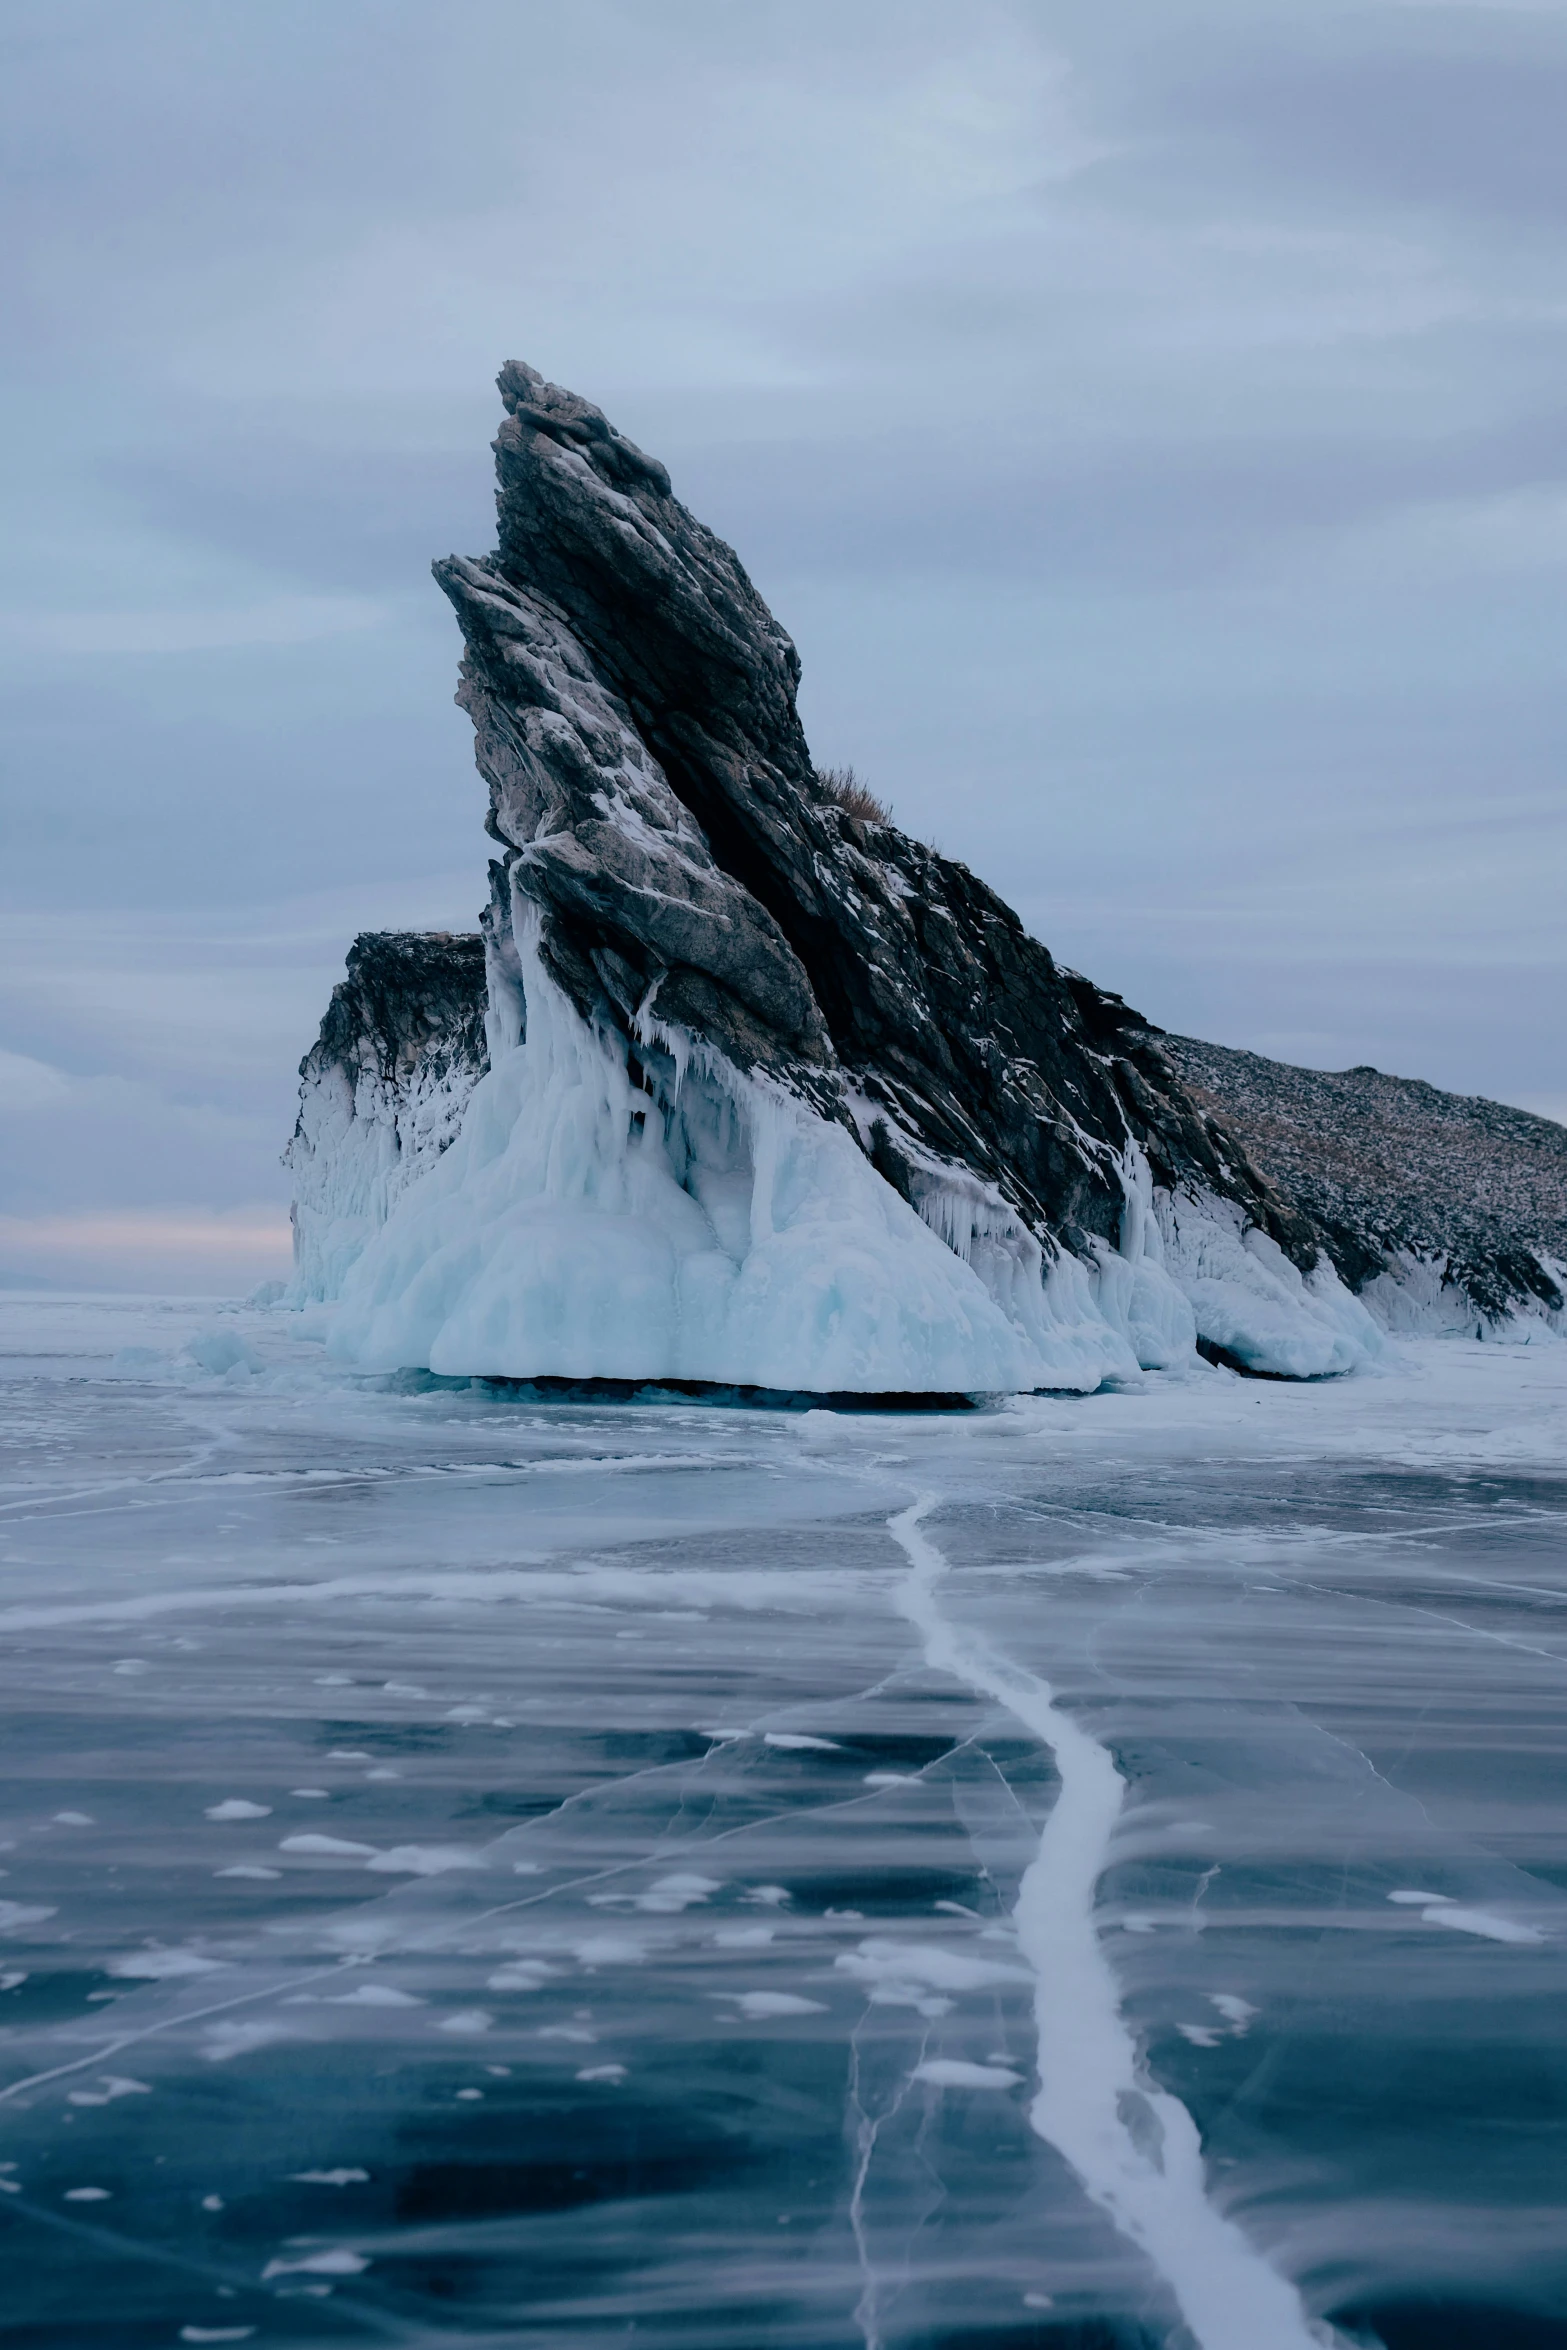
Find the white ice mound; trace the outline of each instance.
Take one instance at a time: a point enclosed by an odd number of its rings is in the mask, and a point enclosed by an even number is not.
[[[302,1086],[298,1128],[285,1157],[295,1179],[293,1215],[296,1263],[291,1295],[297,1303],[332,1297],[371,1235],[384,1223],[396,1200],[447,1147],[459,1127],[474,1080],[462,1067],[400,1087],[373,1073],[351,1076],[336,1065],[310,1072]]]
[[[1029,1235],[971,1239],[967,1262],[870,1166],[851,1134],[786,1094],[713,1063],[683,1062],[681,1037],[648,1038],[648,1063],[663,1081],[651,1092],[618,1047],[590,1030],[543,970],[532,941],[519,935],[527,1030],[508,1045],[492,1018],[492,1069],[473,1092],[458,1141],[405,1191],[346,1277],[332,1342],[335,1353],[365,1368],[425,1367],[442,1374],[698,1381],[810,1392],[997,1392],[1045,1386],[1085,1390],[1138,1367],[1125,1327],[1114,1327],[1095,1299],[1096,1276],[1068,1257],[1047,1268]]]
[[[1166,1266],[1192,1304],[1201,1339],[1244,1370],[1297,1379],[1332,1376],[1363,1367],[1384,1352],[1383,1337],[1365,1307],[1344,1286],[1326,1257],[1304,1276],[1266,1233],[1246,1223],[1237,1205],[1222,1198],[1184,1193],[1158,1195],[1157,1206]]]

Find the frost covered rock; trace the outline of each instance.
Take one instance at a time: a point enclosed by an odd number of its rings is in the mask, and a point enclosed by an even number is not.
[[[334,1344],[353,1361],[464,1373],[695,1379],[793,1389],[921,1392],[1094,1385],[1110,1375],[1190,1361],[1199,1336],[1240,1364],[1295,1376],[1341,1370],[1376,1347],[1375,1329],[1322,1258],[1314,1226],[1255,1174],[1241,1146],[1195,1105],[1145,1020],[1055,961],[975,875],[852,804],[814,766],[796,711],[799,659],[732,552],[674,499],[667,474],[587,403],[509,362],[497,441],[499,545],[490,557],[435,565],[466,639],[459,701],[472,718],[496,856],[485,923],[487,1058],[450,1150],[409,1148],[407,1115],[380,1051],[326,1049],[293,1151],[316,1187],[300,1208],[302,1278],[342,1297]]]
[[[1163,1042],[1199,1102],[1235,1134],[1285,1198],[1317,1228],[1338,1272],[1387,1328],[1410,1332],[1519,1337],[1547,1328],[1567,1330],[1567,1126],[1478,1097],[1462,1097],[1362,1066],[1338,1073],[1309,1070],[1174,1035]]]
[[[361,935],[348,953],[346,978],[335,988],[317,1041],[301,1064],[300,1106],[295,1132],[283,1158],[294,1177],[295,1298],[335,1297],[350,1266],[404,1189],[455,1140],[468,1098],[486,1067],[483,942],[472,935],[383,933]]]

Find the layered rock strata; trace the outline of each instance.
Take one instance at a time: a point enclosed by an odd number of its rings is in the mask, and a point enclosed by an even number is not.
[[[1479,1097],[1461,1097],[1364,1066],[1332,1073],[1304,1069],[1171,1034],[1163,1045],[1199,1105],[1236,1135],[1282,1196],[1317,1230],[1345,1282],[1393,1329],[1444,1330],[1478,1337],[1526,1335],[1531,1325],[1567,1329],[1567,1126]]]
[[[1310,1376],[1352,1368],[1376,1343],[1304,1215],[1254,1171],[1240,1142],[1197,1106],[1150,1026],[1117,998],[1059,966],[995,894],[962,866],[850,806],[815,768],[796,713],[799,658],[732,553],[673,497],[667,473],[587,403],[513,362],[501,372],[497,551],[435,564],[466,641],[458,700],[472,719],[495,845],[487,923],[489,1077],[476,1089],[457,1144],[406,1196],[345,1281],[338,1345],[357,1360],[473,1372],[707,1379],[789,1388],[915,1391],[1074,1386],[1209,1350],[1261,1371]]]

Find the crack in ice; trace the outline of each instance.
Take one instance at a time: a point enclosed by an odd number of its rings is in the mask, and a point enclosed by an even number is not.
[[[1333,2337],[1309,2322],[1293,2287],[1208,2199],[1198,2131],[1184,2104],[1142,2074],[1134,2039],[1120,2011],[1119,1990],[1099,1940],[1093,1904],[1127,1788],[1109,1751],[1058,1706],[1047,1683],[998,1657],[943,1615],[938,1596],[948,1561],[920,1528],[938,1498],[927,1493],[887,1522],[910,1566],[894,1595],[895,1605],[921,1636],[927,1663],[1003,1706],[1050,1750],[1061,1789],[1022,1883],[1014,1913],[1022,1952],[1034,1973],[1039,2085],[1029,2111],[1034,2132],[1059,2152],[1119,2230],[1145,2252],[1172,2292],[1200,2350],[1316,2350]]]

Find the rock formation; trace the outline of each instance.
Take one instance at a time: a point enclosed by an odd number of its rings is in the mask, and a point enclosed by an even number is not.
[[[856,809],[814,767],[796,712],[799,659],[732,552],[674,499],[667,474],[587,403],[512,362],[499,377],[506,416],[497,438],[499,546],[488,558],[435,564],[466,640],[459,701],[472,718],[497,855],[485,923],[491,1075],[476,1089],[457,1144],[407,1194],[343,1281],[337,1344],[356,1360],[459,1371],[703,1379],[785,1388],[916,1391],[1074,1385],[1208,1351],[1260,1370],[1308,1377],[1350,1368],[1376,1346],[1372,1325],[1343,1289],[1310,1218],[1256,1173],[1238,1139],[1198,1106],[1144,1019],[1055,961],[969,870]]]
[[[1530,1324],[1567,1329],[1567,1126],[1477,1097],[1460,1097],[1363,1066],[1334,1074],[1304,1069],[1171,1034],[1162,1042],[1199,1105],[1238,1137],[1284,1198],[1317,1230],[1342,1277],[1388,1328],[1482,1336],[1527,1334]]]

